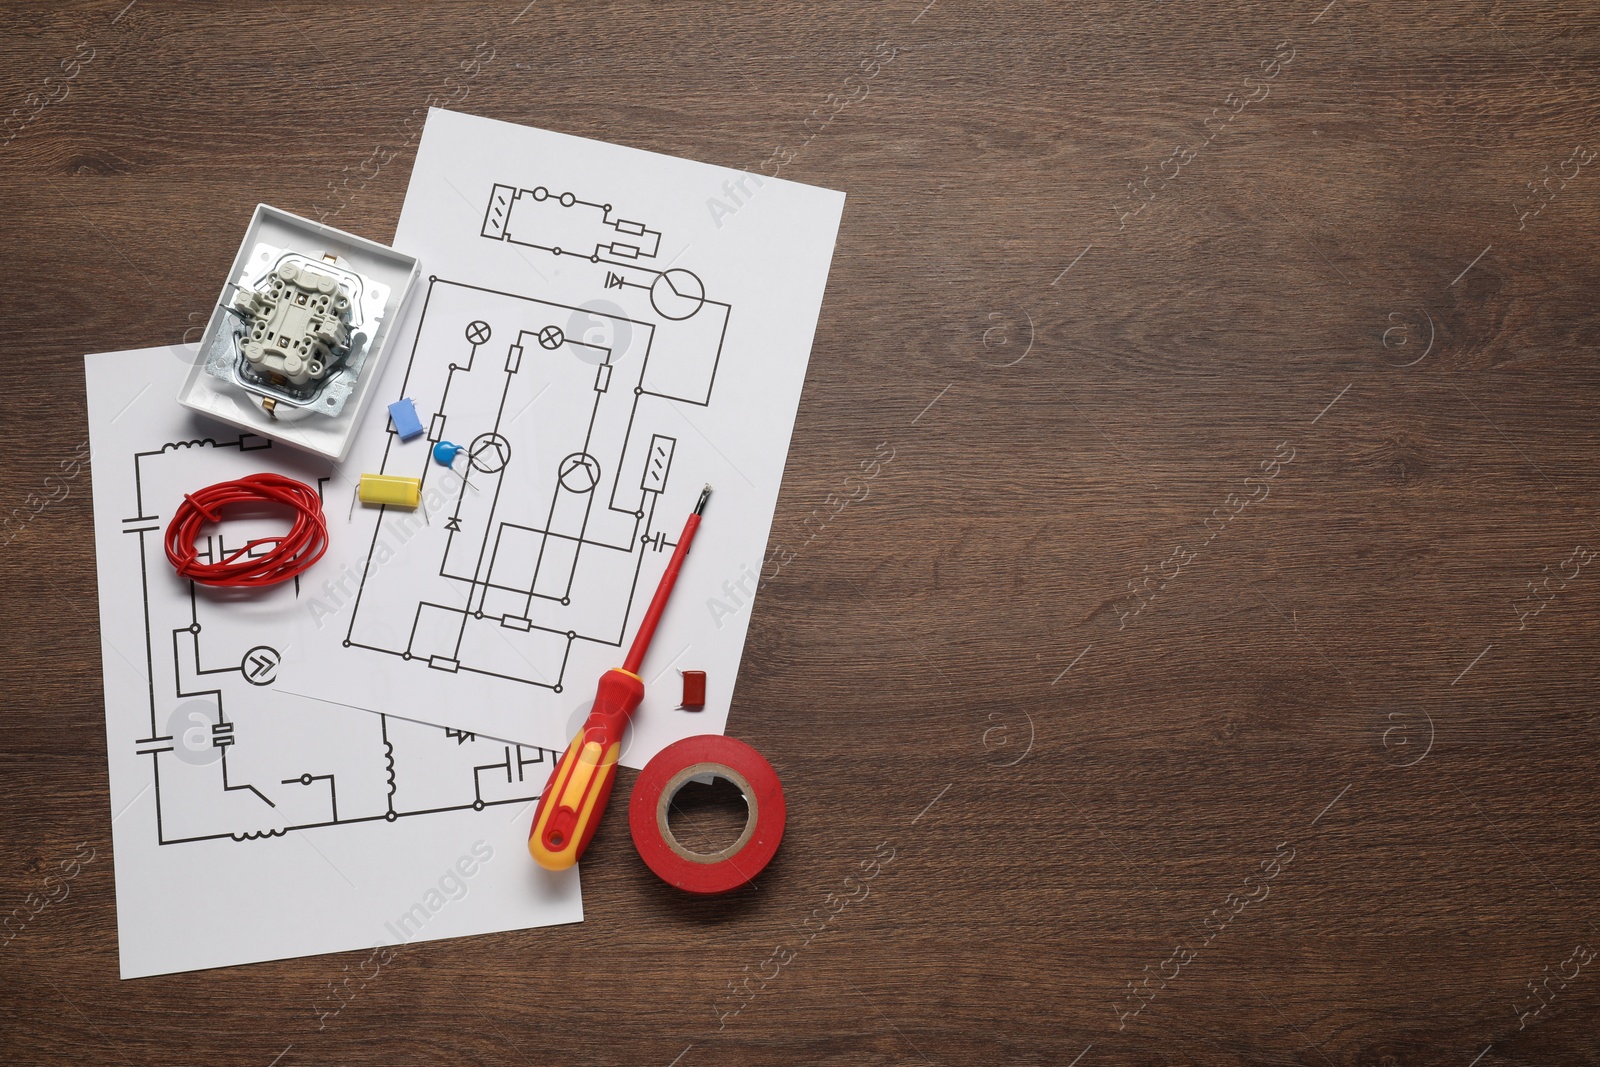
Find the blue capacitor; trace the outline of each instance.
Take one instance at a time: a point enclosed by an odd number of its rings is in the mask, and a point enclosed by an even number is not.
[[[413,401],[408,397],[387,405],[396,434],[405,442],[423,433],[423,427],[417,414]]]

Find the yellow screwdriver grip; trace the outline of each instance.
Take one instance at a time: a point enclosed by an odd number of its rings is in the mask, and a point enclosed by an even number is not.
[[[620,750],[620,743],[603,744],[590,736],[591,731],[585,729],[577,735],[561,758],[541,799],[529,837],[529,852],[541,866],[551,870],[564,870],[575,864],[595,832],[613,783]]]

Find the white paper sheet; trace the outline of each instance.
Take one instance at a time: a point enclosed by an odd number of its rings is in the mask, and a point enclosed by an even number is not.
[[[194,415],[173,400],[194,350],[176,347],[86,356],[120,961],[124,978],[576,921],[583,918],[577,872],[547,873],[534,865],[525,848],[533,802],[547,779],[554,753],[279,693],[281,661],[295,654],[296,621],[324,563],[284,586],[246,592],[215,590],[180,579],[164,557],[163,530],[186,491],[260,471],[276,471],[324,489],[334,546],[351,537],[342,482],[323,461]],[[218,530],[229,548],[286,525],[281,517],[231,520]],[[318,1011],[338,1008],[331,993]],[[402,947],[361,972],[367,976]]]
[[[319,567],[339,588],[304,600],[303,655],[284,661],[282,687],[290,692],[563,749],[588,711],[600,673],[619,664],[703,484],[716,489],[643,671],[647,691],[620,759],[633,768],[679,737],[724,731],[843,204],[843,193],[436,109],[429,113],[394,246],[421,259],[425,274],[384,373],[380,401],[411,397],[428,432],[402,443],[380,413],[359,430],[345,471],[421,476],[428,491],[428,517],[358,509],[351,536]],[[679,669],[706,670],[709,696],[703,711],[680,711]],[[447,484],[429,449],[439,439],[466,446],[454,465],[467,482]]]

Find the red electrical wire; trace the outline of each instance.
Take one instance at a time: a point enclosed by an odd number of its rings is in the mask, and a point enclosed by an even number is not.
[[[320,499],[313,487],[278,474],[264,473],[215,484],[185,496],[165,531],[166,555],[180,576],[208,585],[234,587],[259,587],[277,584],[301,573],[318,561],[327,549],[328,535]],[[194,545],[205,522],[222,522],[221,510],[232,505],[263,504],[285,505],[294,511],[294,525],[286,535],[253,539],[218,562],[199,563]],[[276,545],[272,550],[256,557],[251,551],[262,545]]]

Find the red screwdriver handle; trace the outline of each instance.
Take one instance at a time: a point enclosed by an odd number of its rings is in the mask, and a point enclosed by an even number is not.
[[[545,869],[564,870],[577,862],[595,833],[612,787],[624,732],[631,716],[643,699],[645,685],[637,675],[617,667],[603,673],[589,717],[557,764],[539,801],[529,838],[530,853]]]

